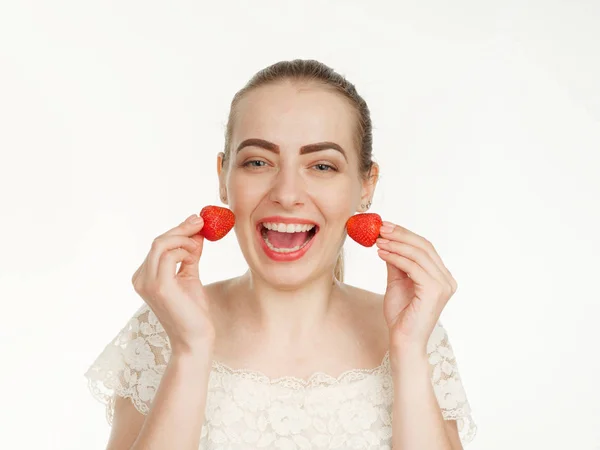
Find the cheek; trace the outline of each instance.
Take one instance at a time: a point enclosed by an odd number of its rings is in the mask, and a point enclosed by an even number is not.
[[[253,209],[259,200],[264,197],[266,189],[266,183],[257,182],[250,177],[245,177],[238,174],[232,173],[228,180],[228,190],[230,207],[242,213],[246,209]]]
[[[359,192],[351,181],[345,179],[344,182],[333,183],[329,186],[320,186],[312,191],[312,197],[325,215],[329,216],[329,220],[336,220],[345,221],[348,217],[354,213],[355,207],[355,200]]]

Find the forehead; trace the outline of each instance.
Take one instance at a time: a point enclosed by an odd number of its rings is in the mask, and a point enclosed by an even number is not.
[[[317,84],[300,84],[289,82],[261,86],[246,93],[237,105],[232,139],[233,149],[244,139],[253,138],[265,139],[280,146],[283,152],[286,148],[295,149],[307,144],[326,141],[332,141],[347,149],[353,148],[356,123],[355,113],[349,101],[340,94]]]

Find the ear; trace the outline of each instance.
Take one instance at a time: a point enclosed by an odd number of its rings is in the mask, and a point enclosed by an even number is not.
[[[226,185],[226,170],[224,166],[224,161],[225,156],[223,152],[219,152],[217,158],[217,169],[219,181],[219,195],[221,200],[224,204],[228,204],[228,201]]]
[[[366,178],[362,180],[361,196],[358,211],[361,212],[366,212],[370,208],[371,204],[379,177],[379,167],[377,163],[373,162],[369,173]]]

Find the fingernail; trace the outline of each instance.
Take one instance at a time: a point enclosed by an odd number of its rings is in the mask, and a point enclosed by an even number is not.
[[[394,230],[394,226],[388,223],[384,223],[384,225],[380,228],[380,232],[383,233],[390,233]]]
[[[199,216],[195,214],[192,215],[186,219],[187,222],[191,224],[195,224],[199,223],[202,218]]]
[[[380,238],[379,237],[376,241],[376,243],[381,244],[386,244],[390,242],[388,239]]]
[[[385,254],[389,254],[390,252],[385,250],[379,249],[378,248],[378,253],[385,255]]]

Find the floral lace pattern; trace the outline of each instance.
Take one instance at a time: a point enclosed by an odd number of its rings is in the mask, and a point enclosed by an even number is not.
[[[209,380],[205,420],[202,430],[200,450],[239,450],[252,448],[275,449],[391,449],[393,385],[387,352],[380,366],[374,369],[348,370],[338,377],[316,372],[308,380],[292,377],[270,378],[257,371],[235,370],[214,360]],[[171,349],[167,335],[152,311],[144,304],[100,354],[85,374],[92,395],[106,405],[107,421],[112,424],[115,396],[130,398],[137,410],[145,415],[149,412],[152,400],[168,363]],[[457,420],[461,440],[465,445],[475,437],[476,429],[445,328],[439,322],[429,340],[427,350],[432,368],[432,384],[445,420]]]

